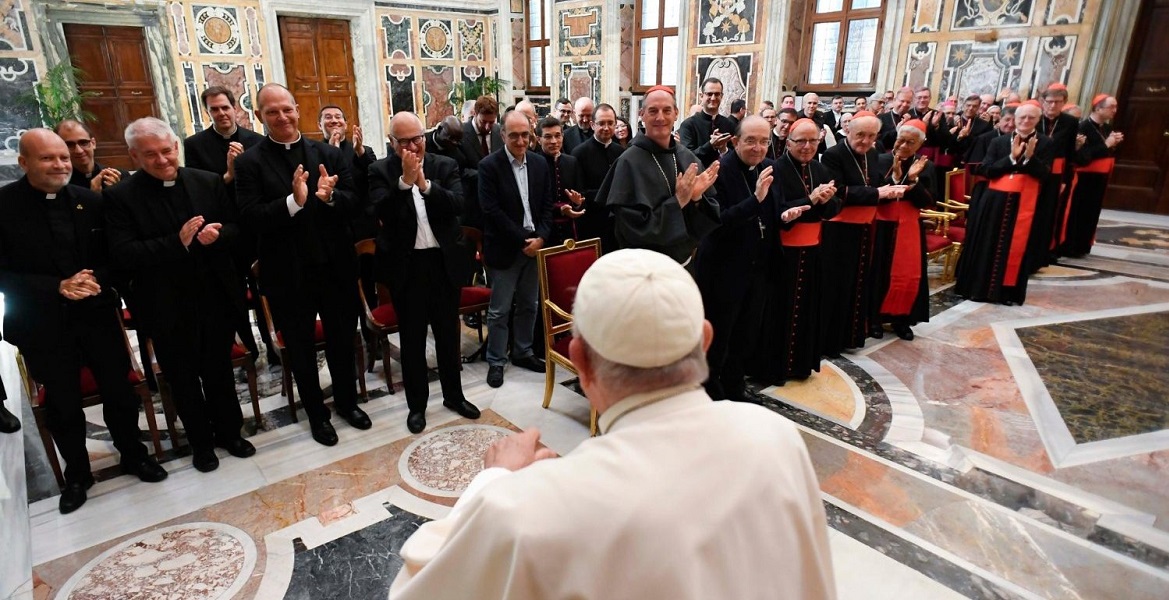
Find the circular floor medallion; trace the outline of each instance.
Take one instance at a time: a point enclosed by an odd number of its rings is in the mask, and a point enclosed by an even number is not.
[[[462,425],[437,430],[414,441],[404,450],[399,461],[399,471],[407,484],[423,492],[437,496],[457,498],[482,469],[482,458],[487,449],[495,442],[513,432],[505,428],[482,425]]]
[[[57,597],[73,600],[106,599],[112,598],[210,600],[231,598],[242,589],[256,565],[257,551],[253,540],[242,530],[222,523],[194,522],[152,530],[130,539],[104,552],[83,567],[68,580]]]

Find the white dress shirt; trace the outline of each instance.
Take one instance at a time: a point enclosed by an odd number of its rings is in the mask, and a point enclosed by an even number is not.
[[[416,213],[417,227],[414,249],[423,249],[438,248],[439,244],[430,226],[422,193],[417,185],[407,185],[401,177],[399,177],[398,186],[400,190],[411,190]],[[427,190],[431,189],[431,183],[427,179]]]
[[[512,154],[508,151],[509,160],[517,186],[518,186],[524,211],[523,228],[528,231],[533,232],[535,231],[534,223],[530,206],[529,197],[528,175],[526,163],[526,153],[517,159]]]

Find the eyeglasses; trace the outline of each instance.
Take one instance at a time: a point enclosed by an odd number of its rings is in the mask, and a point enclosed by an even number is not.
[[[790,139],[787,141],[793,145],[800,146],[815,144],[818,144],[820,140],[818,139]]]
[[[397,144],[402,146],[420,144],[424,142],[425,136],[420,134],[420,135],[409,137],[394,137],[394,139],[397,143]]]
[[[74,141],[65,141],[67,148],[72,149],[78,147],[85,149],[90,147],[93,143],[93,139],[81,139]]]

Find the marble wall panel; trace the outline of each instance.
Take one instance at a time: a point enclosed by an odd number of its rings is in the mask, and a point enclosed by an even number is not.
[[[752,82],[751,76],[754,54],[738,54],[734,55],[699,56],[696,63],[695,80],[699,82],[714,76],[723,82],[723,98],[718,112],[724,115],[729,115],[730,105],[734,100],[743,99],[750,105],[751,101],[749,90]]]
[[[247,70],[243,64],[233,63],[212,63],[203,65],[203,76],[206,87],[217,86],[222,86],[231,90],[237,99],[241,99],[249,95],[249,84]],[[236,115],[236,121],[238,126],[248,129],[253,129],[252,116],[248,110],[237,110]]]
[[[450,95],[454,81],[455,73],[453,66],[432,66],[428,65],[421,68],[421,78],[423,94],[423,110],[427,127],[434,127],[445,117],[455,114],[450,99]]]
[[[1071,65],[1076,50],[1077,36],[1068,35],[1064,36],[1040,37],[1037,46],[1037,54],[1032,81],[1032,89],[1037,91],[1046,89],[1052,82],[1067,83]]]
[[[1034,5],[1034,0],[961,0],[955,2],[951,30],[1028,26],[1031,22]]]
[[[915,87],[932,85],[933,66],[937,46],[936,42],[922,42],[913,45],[910,49],[905,73],[902,85]]]
[[[33,45],[29,30],[23,5],[24,0],[11,0],[0,3],[0,50],[22,51],[33,50]]]
[[[182,3],[178,2],[171,2],[167,8],[167,12],[170,17],[172,30],[175,34],[175,50],[179,56],[191,56],[192,50],[186,20],[186,12]]]
[[[523,45],[518,40],[525,40],[525,28],[523,18],[512,18],[510,22],[512,30],[512,39],[517,41],[512,47],[512,88],[524,90],[527,86],[526,62]]]
[[[237,9],[233,7],[192,5],[194,30],[199,52],[203,54],[232,55],[243,55],[243,46]]]
[[[634,29],[635,7],[631,5],[621,5],[619,17],[621,26],[620,37],[621,48],[620,52],[619,87],[621,91],[631,90],[634,80],[633,66],[634,62]]]
[[[730,44],[752,44],[756,38],[755,26],[758,0],[701,0],[694,5],[698,13],[698,46],[718,46]]]
[[[568,98],[579,98],[583,97],[600,98],[601,90],[601,61],[589,61],[582,63],[563,63],[560,67],[561,73],[560,96]]]
[[[915,33],[926,32],[936,32],[940,30],[941,24],[942,10],[945,4],[944,0],[916,0],[913,8],[911,31]]]
[[[412,66],[399,64],[386,66],[385,71],[389,104],[389,114],[394,114],[401,111],[416,111],[415,88],[415,74]]]
[[[559,56],[563,58],[575,58],[601,55],[602,51],[602,6],[589,6],[568,9],[557,13],[558,25]]]
[[[485,57],[485,41],[484,37],[485,22],[481,20],[469,20],[459,19],[458,23],[460,56],[463,60],[474,61],[482,61]]]
[[[1043,24],[1050,25],[1073,24],[1082,23],[1089,0],[1049,0]]]
[[[1020,89],[1023,58],[1028,39],[1003,39],[996,43],[960,42],[951,42],[947,48],[946,61],[942,74],[939,92],[940,97],[956,96],[960,98],[971,94],[996,94],[1003,88]]]
[[[248,44],[250,57],[258,58],[263,55],[263,46],[261,39],[259,26],[258,9],[254,6],[248,6],[244,8],[244,18],[248,35]]]
[[[410,59],[414,58],[411,40],[411,30],[413,21],[410,17],[397,15],[383,15],[381,19],[381,26],[384,32],[385,57],[392,59]]]
[[[455,39],[452,30],[452,20],[430,19],[420,23],[419,32],[419,45],[423,58],[432,59],[453,59]]]
[[[0,154],[16,157],[18,137],[24,130],[41,125],[38,108],[22,99],[32,92],[32,88],[38,79],[37,69],[34,60],[30,58],[14,58],[0,58],[0,106],[5,107],[0,113]]]

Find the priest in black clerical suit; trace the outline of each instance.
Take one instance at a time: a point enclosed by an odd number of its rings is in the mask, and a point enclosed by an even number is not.
[[[195,469],[206,472],[219,466],[213,447],[224,446],[234,455],[245,457],[254,454],[254,447],[241,438],[242,414],[235,388],[231,355],[236,325],[245,311],[243,285],[233,264],[231,248],[238,236],[235,210],[220,176],[207,171],[178,167],[178,141],[167,125],[152,116],[134,121],[128,129],[131,144],[129,150],[141,168],[127,180],[105,191],[109,240],[113,263],[130,275],[134,301],[132,309],[139,324],[139,332],[149,336],[162,371],[170,388],[192,450]]]
[[[563,123],[555,117],[549,116],[540,121],[537,139],[540,145],[538,153],[546,159],[552,180],[554,201],[553,236],[548,245],[558,245],[569,239],[587,239],[581,232],[580,221],[588,215],[587,211],[583,216],[578,213],[584,208],[581,192],[580,162],[573,156],[563,152]]]
[[[599,189],[609,171],[626,149],[613,139],[614,127],[597,127],[598,122],[615,122],[616,114],[612,107],[607,104],[602,104],[597,107],[594,117],[594,133],[570,151],[580,167],[582,188],[571,188],[581,191],[585,200],[585,214],[576,220],[578,240],[603,236],[606,230],[607,218],[606,211],[596,203],[597,195]]]
[[[720,154],[719,150],[710,144],[713,131],[717,129],[720,134],[733,134],[734,124],[726,117],[718,113],[712,115],[706,112],[700,112],[699,114],[689,117],[682,122],[678,130],[681,144],[692,151],[706,167],[719,159]]]
[[[1062,229],[1063,217],[1066,212],[1069,188],[1072,182],[1073,164],[1077,157],[1076,139],[1079,132],[1079,122],[1074,116],[1061,112],[1068,97],[1066,87],[1061,84],[1053,84],[1044,93],[1042,111],[1037,130],[1051,140],[1053,153],[1051,171],[1045,179],[1032,230],[1029,240],[1030,253],[1034,258],[1030,265],[1033,271],[1053,263],[1055,259],[1056,231]]]
[[[232,142],[239,143],[245,151],[263,141],[265,136],[251,130],[237,127],[226,136],[213,127],[210,127],[183,140],[183,145],[186,167],[219,174],[228,186],[229,197],[234,198],[234,178],[224,177],[228,171],[227,159],[229,147]]]
[[[367,415],[357,406],[354,336],[358,322],[357,265],[351,222],[364,211],[354,192],[350,170],[351,161],[330,145],[303,137],[298,129],[299,115],[290,92],[278,84],[267,84],[257,95],[257,116],[263,120],[270,137],[236,159],[237,200],[243,225],[258,236],[260,289],[269,299],[276,326],[284,338],[292,371],[312,427],[314,439],[327,446],[338,442],[319,382],[314,331],[318,313],[323,326],[327,360],[331,374],[335,410],[352,425],[363,430],[371,426]]]
[[[710,375],[704,385],[712,399],[745,400],[744,363],[754,351],[763,317],[763,311],[772,260],[779,254],[777,230],[779,186],[775,180],[774,161],[765,157],[768,145],[769,125],[762,117],[752,115],[746,118],[741,125],[734,150],[723,155],[715,186],[719,200],[720,226],[700,240],[695,260],[695,280],[702,294],[706,317],[714,329],[714,338],[707,352]]]
[[[426,352],[427,326],[434,331],[436,355],[444,405],[464,416],[477,419],[479,411],[467,402],[462,391],[458,310],[460,291],[468,275],[461,269],[467,249],[462,243],[459,217],[464,201],[458,166],[453,159],[425,152],[422,122],[412,113],[398,112],[390,122],[392,145],[397,154],[376,162],[370,169],[370,194],[380,226],[377,239],[379,278],[387,284],[400,323],[401,363],[408,408],[407,426],[414,434],[424,429],[429,386]]]
[[[167,474],[147,453],[138,424],[140,401],[127,380],[131,364],[118,320],[119,297],[112,287],[102,198],[87,188],[66,185],[71,173],[67,149],[62,139],[46,129],[31,129],[20,138],[19,160],[27,175],[0,189],[0,291],[5,297],[4,331],[7,341],[20,349],[31,377],[44,386],[47,426],[65,463],[63,489],[59,506],[62,513],[74,511],[86,501],[86,490],[94,484],[86,443],[87,420],[82,408],[81,368],[86,365],[93,375],[102,398],[104,422],[121,457],[122,469],[146,481],[164,480]]]

